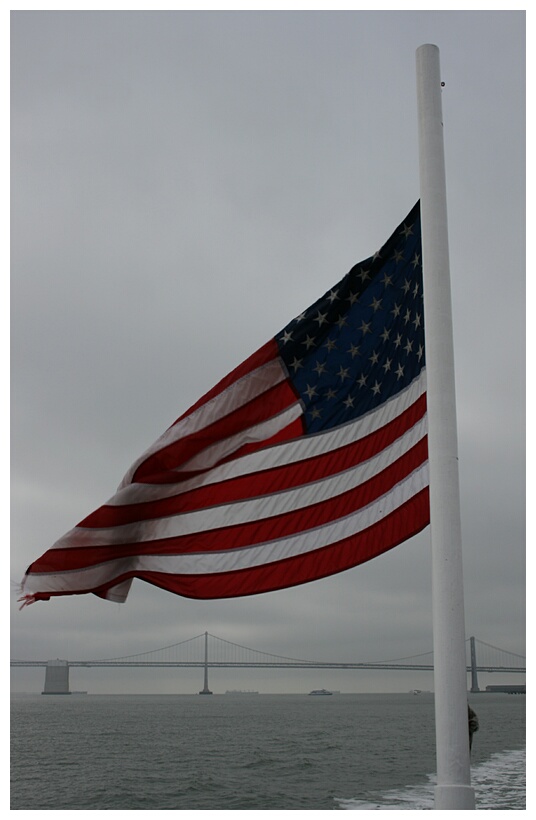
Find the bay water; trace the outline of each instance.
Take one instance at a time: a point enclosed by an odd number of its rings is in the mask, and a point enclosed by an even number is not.
[[[11,810],[310,810],[432,809],[435,760],[434,702],[432,693],[417,694],[334,694],[330,696],[245,694],[199,695],[88,695],[50,696],[13,694],[11,700]],[[524,810],[526,806],[525,745],[525,696],[483,693],[468,696],[481,724],[472,744],[472,777],[478,809]]]

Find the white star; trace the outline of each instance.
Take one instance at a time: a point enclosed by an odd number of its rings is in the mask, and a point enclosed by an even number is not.
[[[309,349],[314,346],[315,346],[315,339],[308,335],[307,335],[305,340],[302,343],[307,347],[305,348]]]
[[[413,323],[416,329],[420,326],[421,322],[421,318],[420,314],[417,313]]]
[[[408,354],[412,351],[413,343],[414,342],[408,339],[407,342],[406,346],[404,348]]]
[[[293,367],[295,373],[301,368],[303,367],[302,360],[299,360],[295,357],[293,362],[290,365],[290,367]]]
[[[327,319],[326,320],[327,313],[323,314],[322,315],[319,311],[317,316],[314,320],[318,322],[319,326],[320,326],[325,323],[326,323]]]
[[[326,367],[325,363],[321,363],[317,360],[316,365],[313,369],[318,375],[319,376],[326,371]]]
[[[354,406],[354,399],[350,396],[348,396],[343,402],[344,405],[349,409],[349,408]]]
[[[404,226],[401,232],[402,235],[403,233],[406,239],[411,235],[413,234],[412,226],[406,226],[404,223]]]
[[[376,364],[377,364],[379,356],[377,352],[373,352],[372,357],[371,355],[369,359],[373,365]]]
[[[334,349],[337,349],[337,346],[334,340],[330,339],[327,339],[325,345],[326,349],[327,347],[328,352],[330,352]]]
[[[348,324],[346,319],[345,317],[341,315],[334,324],[337,324],[340,330],[342,330],[342,328]]]
[[[280,341],[284,344],[292,340],[292,332],[286,331],[285,332],[281,338],[280,336]]]
[[[378,300],[374,297],[370,305],[370,307],[372,307],[375,312],[379,309],[381,308],[381,300],[382,299]]]
[[[424,352],[424,350],[422,345],[419,345],[419,347],[417,351],[417,357],[420,362]]]
[[[360,377],[357,381],[357,382],[360,387],[364,387],[366,385],[366,381],[367,377],[363,374],[362,373]]]
[[[339,371],[337,374],[344,382],[344,379],[349,378],[349,368],[343,368],[341,364]]]
[[[391,330],[386,327],[385,327],[383,332],[380,336],[381,339],[385,342],[387,342],[389,338],[391,331]]]
[[[383,366],[385,372],[387,372],[391,369],[392,359],[387,359]]]
[[[416,253],[412,262],[413,267],[416,268],[420,263],[420,255]]]
[[[396,374],[398,379],[402,378],[404,374],[404,369],[402,365],[400,363],[396,371]]]
[[[397,251],[395,250],[392,257],[395,262],[399,262],[399,261],[403,260],[403,252],[401,251]]]
[[[401,308],[402,307],[397,304],[395,304],[394,308],[391,312],[394,316],[395,318],[400,314]]]
[[[386,273],[385,272],[382,282],[385,288],[386,287],[392,284],[392,276],[391,276]]]
[[[321,417],[321,411],[318,407],[314,407],[311,411],[311,419],[314,420]]]
[[[327,298],[328,298],[331,303],[338,299],[338,291],[331,290]]]
[[[351,345],[347,352],[348,353],[353,357],[351,358],[355,358],[356,355],[359,355],[359,347],[352,344]]]
[[[400,332],[396,337],[394,343],[397,348],[400,346],[402,339]]]
[[[363,282],[367,281],[365,280],[370,278],[370,276],[369,271],[367,271],[362,268],[360,269],[359,278],[360,276],[362,282]]]
[[[328,399],[332,399],[336,398],[336,391],[335,391],[331,388],[330,387],[326,393],[326,398]]]
[[[360,325],[359,329],[364,335],[372,331],[370,329],[371,323],[365,323],[363,319],[361,326]]]
[[[307,388],[304,392],[308,397],[310,401],[314,397],[312,396],[318,395],[315,387],[308,384]]]
[[[376,381],[373,387],[371,388],[374,395],[377,395],[380,391],[381,385]]]

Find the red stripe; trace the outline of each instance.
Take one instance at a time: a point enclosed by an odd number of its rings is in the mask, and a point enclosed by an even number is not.
[[[278,414],[296,402],[294,393],[288,382],[282,381],[228,415],[218,419],[201,430],[184,437],[160,450],[147,458],[135,471],[133,482],[151,482],[161,474],[174,470],[174,481],[189,474],[176,472],[177,467],[187,462],[213,444],[220,442]]]
[[[273,338],[245,360],[232,371],[205,394],[173,423],[172,427],[179,421],[187,417],[200,407],[221,393],[241,378],[279,356],[279,350],[276,342]]]
[[[304,432],[303,416],[300,415],[298,418],[269,438],[247,444],[241,447],[226,457],[221,459],[216,466],[235,460],[241,456],[249,454],[266,447],[302,436]],[[182,482],[207,472],[207,468],[194,470],[180,471],[174,469],[147,477],[138,483],[142,484],[161,485],[168,484],[176,484],[180,486]],[[137,481],[133,477],[132,482]],[[136,502],[139,504],[145,503],[143,502]]]
[[[306,432],[304,419],[303,415],[301,415],[287,426],[283,428],[270,438],[261,441],[253,442],[245,445],[229,456],[221,461],[220,464],[224,464],[255,452],[293,439],[302,437]]]
[[[271,494],[316,481],[346,470],[373,457],[395,441],[423,417],[426,411],[426,398],[424,394],[413,405],[384,427],[351,444],[325,454],[304,459],[299,462],[264,470],[191,490],[168,498],[122,506],[104,505],[81,522],[80,527],[106,528],[139,521],[169,516],[263,495]]]
[[[429,492],[427,487],[395,512],[359,535],[345,539],[338,543],[311,553],[290,558],[274,563],[232,573],[197,576],[175,576],[162,573],[147,572],[136,577],[174,593],[190,598],[207,599],[237,597],[272,591],[302,584],[341,572],[366,562],[391,549],[424,529],[429,524]]]
[[[85,589],[78,592],[35,593],[34,600],[47,600],[53,596],[92,593],[104,598],[107,590],[129,578],[136,577],[170,592],[194,599],[212,599],[238,597],[272,591],[305,583],[335,574],[363,563],[391,549],[424,529],[429,523],[429,489],[425,488],[391,514],[358,535],[344,539],[337,543],[307,554],[285,559],[275,563],[229,573],[202,575],[172,575],[158,572],[126,573],[97,588]]]
[[[405,454],[386,469],[358,487],[321,502],[315,503],[307,507],[273,516],[265,519],[177,537],[145,542],[128,543],[99,547],[82,547],[51,549],[30,567],[32,572],[59,572],[87,567],[120,557],[126,557],[132,555],[206,553],[214,551],[230,550],[279,539],[322,526],[332,521],[346,516],[366,506],[386,493],[427,460],[427,439],[424,438]]]

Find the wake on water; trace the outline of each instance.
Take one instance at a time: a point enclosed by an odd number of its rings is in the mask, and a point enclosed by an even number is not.
[[[524,749],[493,754],[490,759],[472,768],[472,784],[475,790],[476,810],[526,810],[526,753]],[[361,798],[336,800],[340,809],[355,810],[430,810],[434,808],[434,797],[435,775],[430,775],[428,783],[418,787],[412,787],[367,795]]]

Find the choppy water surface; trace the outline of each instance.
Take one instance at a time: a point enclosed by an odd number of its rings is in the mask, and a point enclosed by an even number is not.
[[[257,810],[432,809],[435,762],[433,695],[338,695],[314,698],[306,695],[122,696],[12,696],[11,809],[80,810],[164,810]],[[480,730],[475,736],[472,755],[473,780],[479,809],[525,809],[525,696],[482,694],[468,698],[480,717]]]

